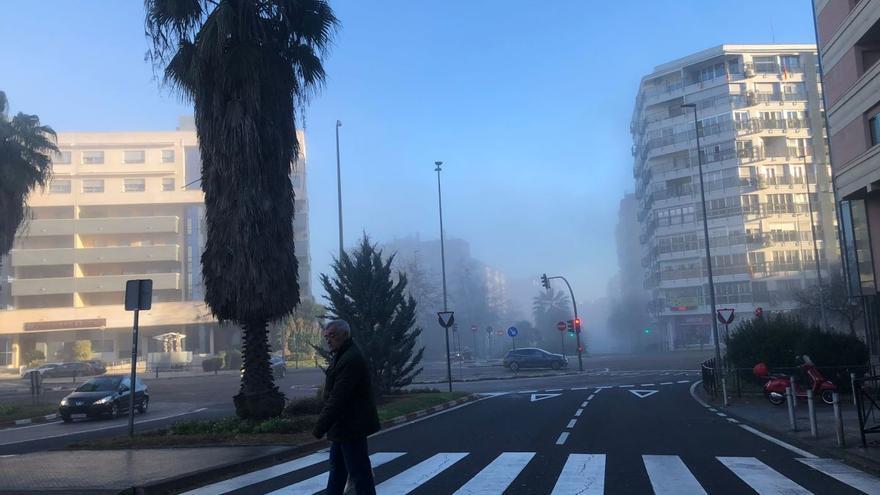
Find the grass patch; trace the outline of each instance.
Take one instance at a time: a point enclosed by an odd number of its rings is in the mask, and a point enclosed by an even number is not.
[[[394,418],[425,409],[464,397],[470,394],[463,392],[435,392],[431,393],[416,393],[383,397],[383,402],[377,405],[380,421],[386,421]]]
[[[0,421],[9,421],[47,415],[53,413],[57,413],[58,406],[55,404],[5,404],[0,406]]]

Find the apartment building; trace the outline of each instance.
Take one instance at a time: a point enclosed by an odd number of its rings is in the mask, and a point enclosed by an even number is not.
[[[835,233],[836,223],[824,134],[824,116],[815,45],[721,45],[659,66],[641,81],[631,124],[637,201],[645,287],[651,294],[651,311],[670,348],[692,347],[711,344],[712,317],[709,300],[698,161],[702,160],[712,263],[717,304],[749,317],[758,306],[767,312],[792,310],[798,305],[793,294],[817,282],[811,221],[815,224],[816,244],[824,273],[839,256]],[[695,104],[701,145],[698,152],[693,109],[681,105]]]
[[[823,69],[833,176],[839,202],[844,258],[850,295],[865,306],[867,342],[875,360],[880,359],[880,303],[877,280],[880,275],[880,179],[880,121],[880,52],[880,0],[814,0],[817,33]]]
[[[132,315],[122,308],[126,280],[144,278],[153,279],[153,309],[140,313],[140,345],[142,359],[153,353],[169,352],[167,335],[183,334],[182,345],[174,349],[191,355],[208,354],[240,346],[239,328],[218,325],[205,305],[200,260],[205,241],[205,205],[200,182],[201,162],[196,133],[190,119],[182,119],[179,130],[164,132],[66,132],[57,134],[60,151],[53,159],[51,179],[45,190],[35,192],[28,200],[29,218],[22,226],[0,274],[0,367],[12,370],[24,364],[23,354],[39,349],[49,361],[61,360],[66,347],[78,341],[90,341],[93,357],[112,363],[130,356]],[[296,195],[295,239],[303,297],[311,297],[305,158],[305,148],[291,175]]]

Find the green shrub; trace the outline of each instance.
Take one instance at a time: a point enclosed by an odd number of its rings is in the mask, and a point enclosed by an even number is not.
[[[241,368],[242,362],[241,352],[237,350],[229,350],[225,355],[225,369],[236,370]]]
[[[35,366],[41,363],[46,359],[45,355],[42,350],[35,349],[33,350],[27,351],[22,354],[22,361],[28,364],[29,368]]]
[[[319,415],[323,407],[323,399],[319,397],[315,397],[313,398],[304,398],[295,400],[289,403],[285,408],[282,414],[285,417],[292,417],[306,415]]]
[[[210,357],[212,358],[207,358],[202,361],[202,367],[203,371],[208,372],[215,372],[223,368],[223,358],[219,357]]]
[[[275,433],[279,434],[296,433],[308,431],[314,426],[314,416],[304,416],[295,418],[277,417],[262,421],[243,420],[232,416],[215,420],[182,421],[171,426],[167,433],[174,435],[226,435],[249,434],[266,434]]]

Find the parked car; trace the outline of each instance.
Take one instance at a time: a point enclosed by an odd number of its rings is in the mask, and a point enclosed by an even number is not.
[[[22,370],[21,375],[21,379],[29,379],[32,372],[37,372],[44,376],[44,374],[46,371],[62,365],[62,363],[45,363],[36,367]]]
[[[270,366],[272,369],[274,377],[280,377],[282,378],[286,376],[287,365],[283,358],[279,356],[272,356],[270,359]]]
[[[106,373],[106,366],[103,361],[99,360],[85,360],[83,362],[91,366],[94,375],[100,375]]]
[[[42,371],[43,378],[54,378],[75,377],[91,376],[96,374],[92,366],[84,362],[74,362],[70,363],[64,363]]]
[[[61,400],[59,407],[59,415],[66,424],[76,419],[83,417],[97,417],[105,415],[115,418],[128,411],[130,399],[130,377],[119,375],[105,375],[94,377],[83,383],[70,394]],[[137,378],[135,392],[135,407],[139,413],[147,413],[150,397],[146,386]]]
[[[558,370],[568,365],[568,361],[566,357],[560,354],[556,354],[537,348],[522,348],[509,351],[503,360],[503,365],[513,371],[516,371],[522,368],[550,368]]]

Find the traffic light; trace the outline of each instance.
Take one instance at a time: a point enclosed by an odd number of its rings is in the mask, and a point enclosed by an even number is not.
[[[547,273],[543,274],[542,273],[541,280],[542,285],[546,290],[550,291],[550,285],[549,280],[546,274]]]
[[[652,332],[651,328],[645,328],[644,331],[645,334],[650,334]]]
[[[580,318],[576,318],[574,321],[574,329],[576,333],[581,333],[581,322]]]
[[[573,320],[567,320],[566,325],[567,325],[566,328],[569,332],[573,332],[574,330]]]

